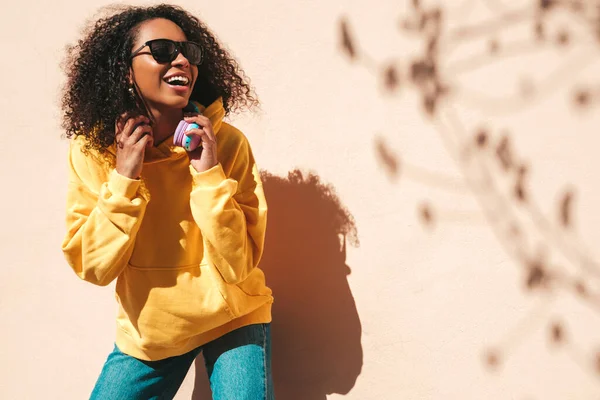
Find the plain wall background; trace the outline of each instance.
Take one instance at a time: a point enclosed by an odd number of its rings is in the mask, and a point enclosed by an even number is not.
[[[600,191],[596,174],[600,166],[597,154],[600,100],[600,33],[593,8],[538,11],[531,1],[460,0],[442,3],[440,50],[429,65],[423,59],[429,38],[436,37],[430,1],[415,9],[412,1],[237,1],[178,1],[206,22],[242,65],[262,100],[262,113],[234,116],[229,120],[248,136],[260,167],[265,171],[265,186],[270,206],[267,245],[263,266],[276,297],[273,328],[275,380],[278,399],[591,399],[600,396],[599,284]],[[61,0],[3,4],[0,28],[2,92],[0,99],[0,164],[2,192],[0,244],[3,266],[0,270],[0,399],[86,399],[114,342],[114,285],[102,289],[76,279],[59,250],[64,233],[67,140],[61,139],[59,97],[63,76],[59,67],[65,45],[78,39],[83,23],[107,2]],[[206,398],[206,380],[199,358],[176,398]],[[535,38],[536,15],[543,15],[543,40]],[[448,93],[439,97],[435,75]],[[401,27],[410,25],[425,28],[420,34]]]

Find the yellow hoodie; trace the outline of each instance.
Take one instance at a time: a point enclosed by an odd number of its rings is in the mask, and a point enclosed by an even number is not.
[[[257,267],[263,251],[267,208],[261,181],[248,141],[239,130],[223,121],[225,111],[221,97],[207,108],[196,103],[201,112],[211,120],[217,139],[219,165],[198,174],[190,164],[186,151],[182,148],[172,146],[172,136],[146,152],[141,180],[133,180],[120,175],[95,152],[82,153],[84,138],[79,136],[71,141],[69,152],[69,181],[67,199],[67,233],[62,246],[67,261],[80,278],[98,285],[107,285],[117,277],[116,294],[118,305],[116,344],[125,353],[144,360],[157,360],[185,353],[244,325],[271,322],[272,291],[266,286],[263,272]],[[114,154],[114,144],[108,152]]]

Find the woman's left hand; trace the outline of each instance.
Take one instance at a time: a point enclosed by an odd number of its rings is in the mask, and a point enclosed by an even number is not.
[[[190,152],[188,154],[191,164],[197,172],[203,172],[213,167],[218,164],[217,153],[217,144],[215,134],[214,135],[212,124],[209,118],[199,114],[189,114],[184,116],[185,121],[189,123],[195,123],[201,128],[197,129],[191,129],[186,132],[186,135],[190,136],[195,135],[199,136],[201,140],[201,146]]]

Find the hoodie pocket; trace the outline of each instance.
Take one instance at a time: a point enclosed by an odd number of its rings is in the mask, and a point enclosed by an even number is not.
[[[212,279],[222,296],[233,316],[235,318],[245,315],[255,310],[265,304],[273,301],[271,289],[266,286],[264,274],[260,269],[256,268],[252,271],[244,281],[236,284],[229,284],[224,281],[219,273],[214,266],[207,266],[207,271],[209,271]]]
[[[197,265],[187,268],[165,269],[152,269],[126,268],[117,281],[116,294],[120,306],[117,320],[121,328],[138,343],[142,349],[182,347],[193,337],[227,323],[234,318],[233,314],[220,291],[213,282],[206,265]]]

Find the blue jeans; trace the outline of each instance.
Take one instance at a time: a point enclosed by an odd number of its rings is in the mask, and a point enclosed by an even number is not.
[[[271,367],[271,353],[270,324],[256,324],[240,328],[185,354],[156,361],[144,361],[122,353],[116,346],[106,361],[91,396],[95,400],[126,400],[172,399],[176,394],[192,363],[199,354],[203,353],[214,400],[274,400]]]

